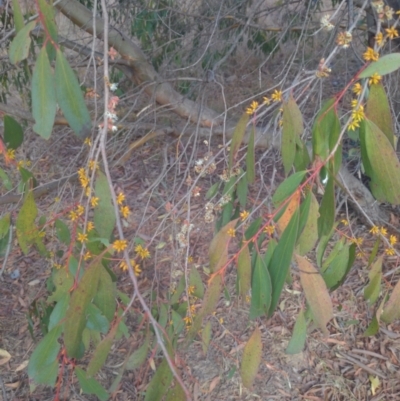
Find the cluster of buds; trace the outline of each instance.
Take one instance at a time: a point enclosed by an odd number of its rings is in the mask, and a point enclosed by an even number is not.
[[[352,40],[352,35],[350,32],[346,31],[344,32],[339,32],[336,39],[336,43],[337,45],[342,47],[345,49],[349,47]]]
[[[393,19],[394,11],[390,6],[385,5],[384,1],[380,0],[375,0],[371,2],[371,5],[375,10],[377,14],[380,21],[383,21],[385,18],[388,22],[389,21]]]
[[[176,238],[181,248],[186,248],[188,245],[188,238],[190,233],[194,226],[194,225],[185,220],[182,225],[180,232],[177,234]]]
[[[212,202],[208,202],[207,204],[206,202],[205,209],[206,213],[205,214],[205,222],[210,223],[214,221],[214,210],[215,206]]]
[[[323,29],[326,31],[331,31],[334,27],[334,26],[330,21],[330,16],[331,15],[327,14],[323,16],[320,21],[321,27]]]
[[[240,167],[239,166],[235,166],[231,171],[224,169],[222,173],[219,177],[223,182],[229,182],[230,178],[233,177],[240,175],[241,171]]]
[[[323,78],[328,77],[331,72],[331,70],[330,68],[326,66],[324,57],[322,58],[319,63],[318,68],[316,72],[316,77],[319,78]]]
[[[204,157],[195,161],[195,165],[194,169],[197,174],[200,174],[204,172],[207,174],[213,174],[216,169],[216,164],[213,162],[209,164],[207,164],[209,160],[213,155],[212,152],[208,152]]]

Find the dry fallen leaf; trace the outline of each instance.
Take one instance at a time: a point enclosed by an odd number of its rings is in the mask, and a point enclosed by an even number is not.
[[[5,350],[4,349],[0,349],[0,365],[4,365],[5,364],[11,359],[11,355]]]
[[[29,362],[29,360],[26,360],[22,362],[14,371],[14,372],[18,372],[26,368]]]
[[[219,382],[220,382],[221,378],[222,377],[218,376],[214,378],[211,382],[209,388],[209,392],[211,393],[215,388]]]

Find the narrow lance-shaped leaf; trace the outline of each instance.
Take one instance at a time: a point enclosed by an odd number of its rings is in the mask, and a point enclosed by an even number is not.
[[[229,168],[232,169],[234,161],[235,160],[241,144],[246,130],[247,124],[249,120],[249,115],[246,113],[244,113],[237,124],[237,125],[233,133],[230,149],[229,162]]]
[[[313,153],[314,159],[317,158],[324,160],[326,159],[329,153],[329,135],[335,120],[335,116],[334,105],[336,100],[333,97],[324,103],[314,123],[312,130],[312,137]]]
[[[24,26],[18,33],[13,40],[10,46],[9,51],[9,56],[11,63],[16,64],[23,60],[27,58],[29,54],[29,50],[31,43],[30,32],[36,27],[37,21],[32,21]]]
[[[35,120],[34,131],[45,139],[49,138],[52,132],[56,113],[56,96],[54,78],[50,65],[46,49],[42,47],[37,59],[32,78],[32,112]]]
[[[24,26],[24,20],[22,12],[18,0],[12,0],[13,14],[14,22],[16,33],[18,33]]]
[[[102,172],[98,171],[97,173],[95,185],[95,193],[99,200],[98,206],[95,208],[94,215],[94,224],[99,237],[110,241],[113,230],[115,226],[115,215],[114,208],[112,202],[111,194],[108,181],[106,177]]]
[[[304,255],[311,251],[315,245],[318,239],[318,230],[317,225],[319,214],[319,205],[317,200],[314,194],[310,191],[309,195],[311,198],[311,202],[307,220],[303,230],[299,238],[297,246],[298,252],[300,255]]]
[[[173,375],[171,370],[166,359],[164,359],[159,366],[156,371],[147,388],[146,394],[144,400],[145,401],[160,401],[163,397],[167,391],[173,379]]]
[[[109,399],[109,395],[107,392],[99,382],[93,378],[87,377],[86,373],[80,368],[76,367],[75,369],[75,373],[78,379],[83,392],[87,394],[93,394],[97,396],[100,401],[106,401]]]
[[[238,292],[243,299],[247,296],[250,289],[251,283],[251,259],[249,250],[248,246],[245,246],[238,256],[238,260],[237,265],[238,273],[237,277],[238,283]]]
[[[371,85],[367,102],[366,107],[366,114],[369,120],[373,122],[378,126],[388,139],[393,148],[394,146],[394,137],[392,117],[390,107],[388,100],[387,95],[382,83]]]
[[[295,245],[297,238],[299,222],[299,209],[294,213],[290,222],[283,233],[274,252],[268,268],[270,274],[272,287],[272,296],[270,308],[268,316],[271,316],[277,306],[289,269],[292,258]]]
[[[254,127],[252,127],[248,143],[246,158],[247,179],[249,184],[253,184],[255,179],[255,147],[254,143],[255,141],[255,131]]]
[[[98,345],[94,351],[90,361],[87,368],[87,376],[90,377],[94,376],[97,372],[101,369],[105,362],[111,349],[112,344],[118,328],[118,325],[115,324],[110,331]]]
[[[188,345],[193,339],[200,329],[203,319],[214,311],[221,294],[222,288],[222,277],[219,273],[211,278],[203,300],[202,306],[199,312],[195,317],[192,326],[191,326],[186,338],[187,338],[186,344]]]
[[[256,263],[254,268],[252,280],[252,290],[250,312],[250,319],[254,319],[267,314],[269,310],[271,303],[271,279],[268,270],[267,265],[265,265],[262,255],[257,255]]]
[[[384,305],[383,312],[380,318],[386,323],[391,323],[396,320],[400,318],[400,279],[395,286],[391,295],[390,296],[389,301]]]
[[[42,253],[45,253],[45,248],[39,236],[39,233],[35,225],[35,221],[37,214],[37,208],[32,191],[29,191],[24,202],[23,206],[21,208],[16,221],[16,229],[18,241],[21,248],[25,255],[29,252],[29,245],[35,244]]]
[[[337,254],[333,257],[329,264],[323,272],[322,276],[328,288],[332,288],[336,287],[339,282],[341,282],[347,271],[348,264],[349,258],[349,251],[350,245],[345,243],[341,248]]]
[[[58,36],[57,27],[55,21],[54,8],[52,4],[48,4],[45,0],[38,0],[38,4],[40,9],[41,14],[44,18],[40,20],[45,26],[46,30],[50,35],[51,38],[54,43],[58,43]],[[53,61],[55,58],[55,48],[52,42],[48,40],[46,47],[48,54],[50,60]]]
[[[379,296],[381,289],[382,269],[383,255],[381,255],[375,262],[372,266],[370,271],[368,275],[369,277],[369,283],[364,289],[364,297],[371,305],[375,303]]]
[[[366,78],[370,77],[376,73],[381,76],[386,75],[397,70],[400,66],[400,53],[392,53],[381,57],[377,62],[373,62],[369,65],[359,74],[359,78]]]
[[[275,207],[279,205],[284,201],[297,190],[300,184],[303,180],[307,172],[305,171],[301,171],[295,173],[286,179],[279,185],[274,194],[272,198]]]
[[[255,379],[261,361],[262,353],[262,347],[261,332],[258,326],[254,331],[252,335],[246,344],[243,353],[240,373],[242,378],[243,384],[246,388],[251,388]]]
[[[303,120],[301,112],[296,102],[291,95],[288,102],[283,104],[283,118],[282,141],[281,148],[283,164],[286,176],[292,167],[295,157],[296,147],[296,143],[297,139],[303,132]]]
[[[395,205],[400,204],[400,163],[395,152],[395,151],[387,138],[382,132],[372,121],[366,120],[365,125],[366,134],[365,135],[365,144],[368,157],[377,180],[384,195],[387,201]]]
[[[58,339],[63,329],[59,326],[49,331],[36,347],[30,358],[28,366],[28,375],[33,382],[37,384],[44,384],[52,386],[55,384],[58,372],[58,354],[60,349],[60,345]]]
[[[210,272],[215,273],[225,265],[228,259],[228,247],[229,243],[232,238],[232,235],[230,235],[230,231],[234,229],[238,219],[236,219],[231,221],[223,227],[220,230],[215,236],[211,242],[209,249]]]
[[[286,208],[283,213],[280,217],[277,223],[278,224],[279,232],[282,233],[285,229],[289,223],[293,215],[297,210],[299,206],[300,202],[300,199],[301,195],[300,190],[297,190],[291,197]]]
[[[311,310],[315,322],[320,328],[326,336],[330,333],[325,326],[333,316],[333,309],[331,300],[325,283],[318,271],[308,260],[301,256],[296,255],[296,260],[299,267],[300,279],[306,298]]]
[[[56,59],[55,74],[57,101],[69,124],[79,138],[83,139],[91,134],[91,120],[89,112],[85,103],[84,98],[77,79],[63,53],[58,48]]]
[[[292,336],[287,347],[285,351],[286,354],[296,354],[301,352],[304,348],[305,343],[306,339],[307,329],[307,322],[305,317],[305,313],[303,309],[301,309],[295,323],[293,330]]]
[[[335,221],[335,215],[336,211],[335,202],[334,177],[330,177],[325,188],[325,192],[323,196],[319,210],[318,228],[318,232],[319,238],[327,234],[331,231]]]
[[[82,356],[82,350],[81,346],[82,342],[82,334],[86,324],[86,312],[87,308],[97,291],[100,272],[101,264],[97,263],[92,263],[87,269],[84,274],[76,289],[72,294],[69,308],[66,314],[64,340],[66,349],[69,357],[78,358]]]

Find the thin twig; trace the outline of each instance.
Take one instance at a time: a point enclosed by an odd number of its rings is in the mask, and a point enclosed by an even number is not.
[[[371,368],[358,360],[357,359],[350,356],[344,354],[340,352],[338,352],[339,355],[348,361],[355,364],[360,367],[364,370],[373,375],[378,376],[384,379],[386,379],[386,376],[382,373]]]

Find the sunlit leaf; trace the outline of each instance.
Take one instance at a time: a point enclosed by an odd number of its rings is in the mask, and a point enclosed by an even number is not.
[[[329,335],[326,325],[333,316],[333,308],[331,299],[325,283],[318,270],[305,258],[299,255],[296,255],[296,260],[299,266],[300,278],[301,284],[304,290],[305,295],[313,316],[314,321],[323,332],[325,336]]]
[[[246,344],[243,353],[241,365],[240,372],[243,384],[247,388],[251,388],[254,382],[261,361],[262,353],[262,347],[261,332],[258,326],[254,331],[252,335]]]

